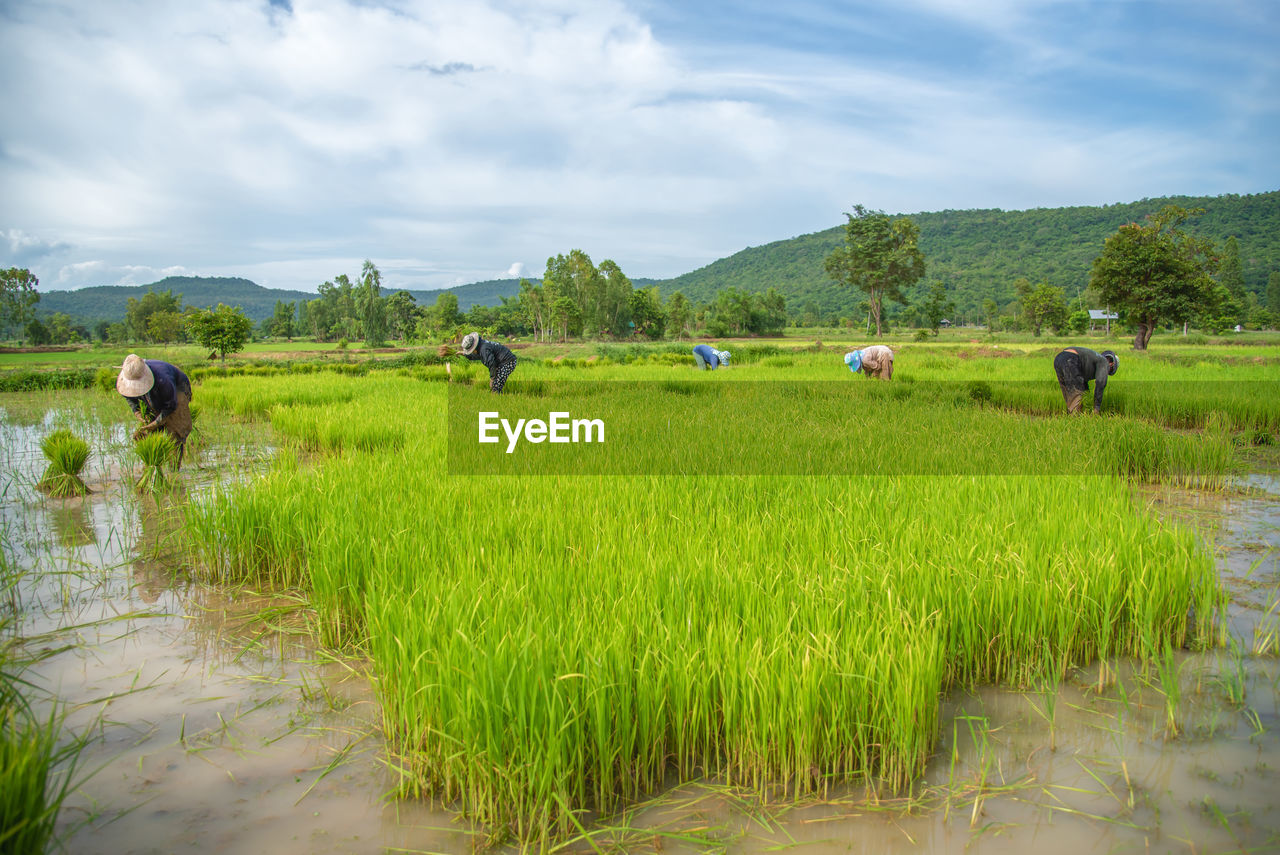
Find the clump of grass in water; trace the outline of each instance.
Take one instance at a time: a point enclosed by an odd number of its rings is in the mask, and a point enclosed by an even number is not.
[[[135,450],[145,466],[142,475],[137,483],[138,492],[158,492],[166,489],[170,483],[164,473],[164,467],[176,458],[177,445],[169,435],[157,432],[147,435],[136,443]]]
[[[89,444],[69,431],[64,429],[55,432],[41,440],[41,450],[51,462],[36,487],[54,497],[61,498],[84,495],[90,491],[79,475],[89,457]]]

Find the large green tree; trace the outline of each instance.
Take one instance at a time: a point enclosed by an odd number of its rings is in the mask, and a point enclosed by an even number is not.
[[[853,212],[846,215],[844,244],[827,255],[824,266],[827,274],[837,282],[862,290],[868,295],[871,316],[875,323],[877,337],[883,334],[883,303],[886,298],[902,304],[908,303],[904,291],[924,276],[925,260],[918,246],[919,230],[911,219],[904,217],[892,219],[882,211],[870,211],[861,205],[856,205]]]
[[[34,306],[40,299],[37,289],[39,279],[27,269],[14,267],[0,271],[0,327],[7,328],[11,326],[23,330],[30,321],[34,319]]]
[[[277,300],[274,307],[273,316],[267,320],[271,335],[278,337],[284,337],[289,341],[295,333],[295,318],[296,306],[295,302],[289,301]]]
[[[187,321],[188,332],[199,344],[214,353],[224,362],[227,354],[239,351],[250,338],[253,323],[239,307],[229,307],[221,303],[215,308],[198,310],[190,315]]]
[[[662,338],[665,328],[666,318],[662,310],[662,305],[657,286],[633,290],[629,298],[629,310],[635,333],[651,339]]]
[[[1246,288],[1238,241],[1234,235],[1227,238],[1222,252],[1219,258],[1218,280],[1229,296],[1229,301],[1224,307],[1230,316],[1239,322],[1246,321],[1252,302]]]
[[[945,284],[941,281],[934,281],[931,285],[926,300],[920,304],[921,314],[926,327],[937,337],[941,321],[949,314],[955,314],[955,302],[950,298]]]
[[[1272,272],[1268,279],[1266,296],[1267,308],[1273,313],[1280,314],[1280,273]]]
[[[689,301],[681,292],[677,291],[670,295],[667,300],[665,309],[666,319],[665,327],[667,332],[677,339],[683,337],[693,321],[693,308]]]
[[[370,259],[364,262],[358,285],[354,289],[356,308],[361,324],[365,346],[371,348],[380,347],[385,344],[387,328],[386,307],[381,296],[381,286],[382,278],[380,272]]]
[[[1215,301],[1216,284],[1212,278],[1216,265],[1212,241],[1184,233],[1179,227],[1191,217],[1202,213],[1203,209],[1184,209],[1175,205],[1167,205],[1157,214],[1147,218],[1146,224],[1130,223],[1122,226],[1105,241],[1102,253],[1093,261],[1090,284],[1104,305],[1120,310],[1136,328],[1134,346],[1136,350],[1145,350],[1157,325],[1161,323],[1180,323],[1191,318],[1201,306]]]
[[[140,298],[129,297],[127,301],[125,322],[130,336],[135,341],[157,342],[161,340],[153,337],[153,333],[160,334],[172,331],[172,327],[166,323],[159,323],[153,332],[150,323],[152,316],[158,313],[170,313],[180,316],[183,310],[181,293],[176,294],[171,290],[160,291],[149,290]]]
[[[1069,309],[1064,296],[1062,288],[1050,285],[1046,280],[1034,286],[1023,277],[1015,281],[1015,290],[1019,297],[1024,321],[1037,338],[1041,335],[1043,327],[1048,326],[1059,333],[1066,327],[1069,316]]]

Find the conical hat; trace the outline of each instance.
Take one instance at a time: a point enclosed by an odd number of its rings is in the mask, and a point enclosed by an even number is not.
[[[131,354],[126,357],[116,382],[117,391],[123,396],[133,398],[140,397],[149,392],[154,384],[154,374],[144,360],[135,354]]]

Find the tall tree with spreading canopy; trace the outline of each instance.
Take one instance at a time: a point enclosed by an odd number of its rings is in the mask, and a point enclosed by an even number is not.
[[[1066,327],[1069,316],[1069,309],[1064,296],[1062,288],[1049,285],[1048,281],[1043,281],[1033,287],[1026,278],[1020,278],[1015,281],[1015,290],[1018,294],[1025,323],[1032,329],[1035,336],[1040,337],[1043,326],[1049,326],[1059,333]]]
[[[870,211],[861,205],[855,205],[852,213],[846,214],[845,243],[826,257],[824,268],[834,281],[865,291],[869,297],[870,313],[875,323],[877,337],[882,335],[883,303],[886,298],[905,305],[908,301],[903,291],[923,277],[925,272],[925,259],[918,247],[919,229],[910,218],[892,219],[882,211]]]
[[[39,301],[38,278],[27,269],[14,267],[0,271],[0,327],[5,328],[13,326],[22,331],[30,321],[34,319],[34,305]]]
[[[233,308],[220,303],[216,308],[198,310],[190,315],[187,321],[187,327],[190,335],[200,344],[215,354],[224,362],[227,354],[239,351],[250,338],[253,323],[238,306]]]
[[[1185,209],[1175,205],[1166,205],[1158,214],[1148,217],[1145,225],[1130,223],[1123,225],[1105,241],[1102,253],[1093,261],[1090,286],[1105,305],[1120,310],[1137,329],[1133,345],[1136,350],[1145,350],[1158,323],[1180,323],[1191,318],[1201,306],[1215,301],[1217,284],[1212,278],[1217,266],[1212,241],[1186,234],[1179,227],[1191,217],[1203,213],[1203,209]]]

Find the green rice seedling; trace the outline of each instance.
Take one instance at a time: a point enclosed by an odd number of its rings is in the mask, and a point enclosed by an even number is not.
[[[49,851],[55,839],[55,826],[61,806],[71,792],[77,760],[84,744],[82,740],[61,741],[62,713],[56,706],[46,719],[37,718],[29,708],[10,697],[0,704],[0,851],[18,853],[38,853]]]
[[[1182,695],[1181,676],[1181,667],[1171,644],[1166,643],[1157,663],[1157,674],[1164,694],[1165,714],[1165,732],[1167,737],[1175,737],[1179,734],[1178,711]]]
[[[168,434],[158,431],[147,435],[135,444],[135,452],[143,464],[143,472],[136,485],[138,492],[160,492],[168,488],[170,483],[164,472],[164,467],[173,463],[177,456],[177,444]]]
[[[90,490],[79,475],[88,460],[90,450],[87,442],[65,429],[52,432],[41,441],[41,449],[50,463],[36,487],[54,497],[63,498],[87,494]]]

